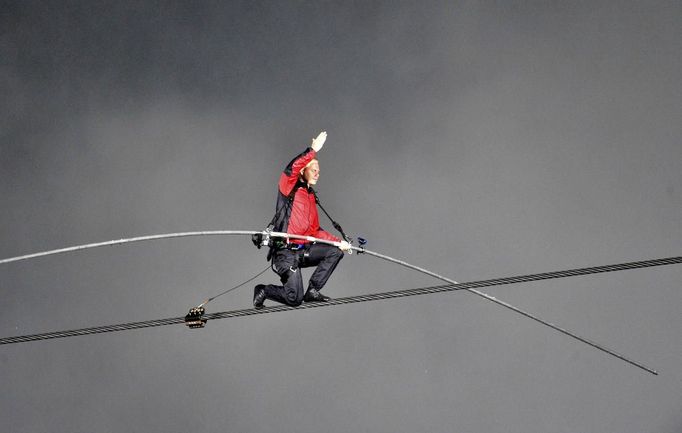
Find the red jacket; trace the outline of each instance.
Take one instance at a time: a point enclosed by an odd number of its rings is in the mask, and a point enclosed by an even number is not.
[[[311,187],[299,180],[301,170],[316,156],[316,152],[311,148],[307,148],[305,151],[295,157],[282,172],[278,183],[279,191],[277,205],[278,210],[285,206],[280,217],[275,225],[275,230],[297,235],[308,236],[339,242],[338,238],[320,228],[317,207],[314,194]],[[308,241],[291,239],[292,243],[305,243]],[[290,196],[293,192],[293,200],[290,201]]]

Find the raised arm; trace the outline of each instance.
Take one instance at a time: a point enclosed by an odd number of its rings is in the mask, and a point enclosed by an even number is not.
[[[322,148],[326,140],[327,133],[323,130],[316,138],[312,139],[311,147],[309,147],[290,161],[283,171],[279,181],[279,191],[287,197],[294,187],[300,175],[301,170],[316,157],[317,152]]]

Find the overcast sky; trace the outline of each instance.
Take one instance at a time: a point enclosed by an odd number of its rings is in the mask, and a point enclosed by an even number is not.
[[[323,129],[329,137],[319,156],[322,175],[317,189],[324,206],[349,234],[369,239],[367,247],[461,281],[467,281],[682,255],[682,4],[678,1],[367,1],[166,1],[1,1],[0,12],[0,258],[125,237],[196,230],[260,230],[273,215],[279,171]],[[460,292],[213,321],[203,330],[189,330],[182,325],[0,346],[0,417],[6,432],[231,431],[240,432],[557,432],[682,433],[682,267],[673,266],[491,288],[485,291],[658,370],[658,377],[464,291]],[[204,299],[253,276],[268,264],[247,238],[205,237],[156,241],[58,255],[0,266],[0,337],[181,316]],[[345,257],[323,291],[332,298],[438,284],[436,280],[365,255]],[[208,312],[251,308],[252,283],[211,303]],[[270,271],[257,282],[277,282]],[[334,231],[322,214],[322,226]]]

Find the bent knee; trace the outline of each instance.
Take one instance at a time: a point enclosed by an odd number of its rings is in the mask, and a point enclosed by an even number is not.
[[[288,305],[294,307],[300,306],[303,302],[303,294],[299,295],[296,291],[289,291],[288,293],[287,291],[285,298],[287,306]]]
[[[287,296],[286,301],[287,305],[294,307],[296,307],[300,306],[303,302],[303,297],[301,297],[295,296],[291,297]]]

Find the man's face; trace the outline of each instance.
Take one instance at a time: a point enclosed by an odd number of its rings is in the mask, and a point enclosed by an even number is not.
[[[306,182],[310,185],[315,185],[319,178],[320,172],[319,163],[317,160],[313,160],[303,171],[303,177]]]

